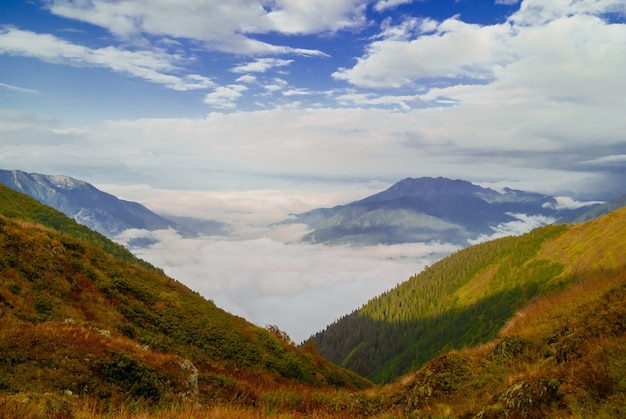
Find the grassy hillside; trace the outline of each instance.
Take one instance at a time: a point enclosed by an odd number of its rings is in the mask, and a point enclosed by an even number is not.
[[[0,392],[7,396],[0,401],[7,409],[13,399],[38,401],[45,411],[71,412],[79,401],[92,400],[92,410],[103,412],[120,403],[153,406],[192,400],[204,405],[255,406],[281,411],[279,401],[296,393],[305,411],[304,388],[322,400],[330,389],[335,398],[337,388],[352,390],[369,387],[369,382],[324,360],[311,348],[297,348],[280,331],[259,328],[218,308],[213,304],[101,236],[91,233],[55,211],[27,197],[0,186],[0,353]]]
[[[385,389],[385,402],[389,408],[385,417],[468,417],[489,418],[586,417],[609,418],[626,417],[626,255],[623,251],[626,211],[621,210],[601,219],[572,228],[548,243],[539,251],[540,256],[563,263],[564,269],[554,280],[569,282],[569,286],[534,299],[511,318],[495,339],[483,345],[458,351],[453,351],[429,361],[419,370]]]
[[[128,262],[139,265],[157,272],[163,274],[162,270],[155,267],[133,256],[127,249],[120,245],[113,242],[104,236],[76,222],[62,213],[46,205],[39,204],[36,200],[30,199],[25,195],[10,188],[0,183],[0,213],[4,217],[37,223],[55,230],[61,231],[101,249],[113,256]]]

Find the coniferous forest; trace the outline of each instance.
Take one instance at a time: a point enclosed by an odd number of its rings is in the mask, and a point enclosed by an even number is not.
[[[314,337],[318,349],[322,355],[379,383],[389,382],[410,371],[417,369],[427,361],[450,350],[484,343],[494,338],[502,327],[515,312],[534,297],[563,285],[563,281],[556,283],[550,281],[564,270],[562,264],[536,256],[543,243],[565,231],[565,226],[548,226],[521,237],[507,237],[467,248],[444,259],[391,290],[371,300],[361,308],[342,318]]]

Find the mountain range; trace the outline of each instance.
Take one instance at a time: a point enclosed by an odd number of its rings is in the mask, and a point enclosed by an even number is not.
[[[491,236],[499,226],[516,221],[522,216],[536,217],[546,224],[581,211],[561,207],[555,197],[506,188],[501,192],[486,188],[461,180],[423,177],[405,179],[396,183],[386,190],[354,202],[329,208],[321,208],[294,215],[287,223],[305,223],[311,230],[302,240],[313,243],[365,245],[439,241],[467,246],[469,240],[475,240],[482,236]]]
[[[295,215],[282,223],[305,223],[311,231],[302,238],[302,242],[330,244],[369,245],[435,241],[453,243],[464,247],[473,242],[492,235],[506,225],[530,217],[535,219],[535,226],[554,222],[573,223],[590,219],[626,203],[626,199],[610,202],[596,209],[597,204],[587,205],[574,209],[561,207],[555,197],[506,188],[502,191],[484,188],[462,180],[423,177],[403,179],[383,191],[354,202],[329,208],[319,208]],[[200,219],[170,215],[166,217],[158,215],[139,203],[123,200],[102,191],[84,181],[61,175],[48,175],[12,170],[0,170],[0,182],[58,210],[82,224],[112,239],[127,229],[157,230],[170,228],[187,237],[200,235],[228,236],[231,226],[218,220]],[[150,244],[150,239],[136,238],[126,245],[142,247]],[[503,235],[511,234],[504,229]]]
[[[442,260],[370,302],[299,347],[274,325],[262,329],[226,312],[151,265],[134,257],[127,249],[33,199],[0,184],[0,417],[56,417],[256,418],[273,417],[377,418],[622,417],[626,410],[626,258],[622,248],[626,237],[626,209],[619,209],[583,224],[545,226],[520,236],[507,237],[466,248]],[[390,383],[382,387],[328,361],[321,353],[340,354],[336,362],[354,369],[368,368],[377,380]]]
[[[141,229],[148,230],[173,229],[185,236],[192,236],[201,232],[205,234],[223,235],[228,234],[228,228],[226,224],[217,221],[196,219],[180,217],[175,220],[166,218],[155,213],[138,203],[120,199],[110,194],[103,192],[87,182],[62,175],[48,175],[33,173],[28,173],[17,170],[0,170],[0,183],[20,192],[24,193],[41,202],[54,208],[80,223],[112,239],[127,229]]]

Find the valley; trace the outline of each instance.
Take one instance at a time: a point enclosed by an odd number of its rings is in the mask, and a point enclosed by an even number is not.
[[[502,415],[526,417],[601,414],[609,415],[624,410],[623,366],[626,308],[623,296],[626,278],[622,247],[626,214],[623,208],[582,224],[541,227],[523,235],[500,238],[458,250],[342,318],[299,346],[277,327],[260,328],[226,312],[159,269],[135,257],[123,247],[19,193],[2,186],[0,197],[2,224],[2,324],[0,350],[3,360],[0,404],[4,411],[27,417],[100,417],[125,417],[149,414],[155,417],[362,417],[498,417]]]

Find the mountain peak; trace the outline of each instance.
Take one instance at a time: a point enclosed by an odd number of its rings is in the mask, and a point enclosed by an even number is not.
[[[182,231],[176,223],[154,213],[138,203],[121,200],[110,194],[99,190],[87,182],[63,175],[48,175],[36,173],[28,173],[17,170],[0,170],[0,182],[13,189],[28,195],[37,200],[50,206],[92,229],[110,238],[114,237],[123,231],[132,228],[150,230],[173,228]]]
[[[333,244],[352,244],[363,245],[439,241],[452,243],[464,246],[479,238],[492,236],[495,232],[520,233],[534,226],[548,223],[570,213],[565,209],[560,209],[555,203],[556,198],[536,193],[506,188],[502,192],[480,186],[464,180],[439,177],[427,177],[413,178],[409,177],[399,181],[385,190],[358,201],[328,209],[315,209],[297,216],[296,221],[308,225],[312,230],[302,240],[309,242]]]
[[[41,176],[48,180],[51,184],[58,188],[67,190],[71,190],[80,188],[88,185],[85,181],[78,180],[68,176],[62,175],[36,175]]]
[[[402,180],[394,184],[386,190],[364,199],[360,202],[386,201],[406,197],[430,197],[442,195],[454,195],[459,196],[472,195],[478,192],[492,191],[463,180],[440,177],[435,178],[431,177],[409,178],[411,177]]]

